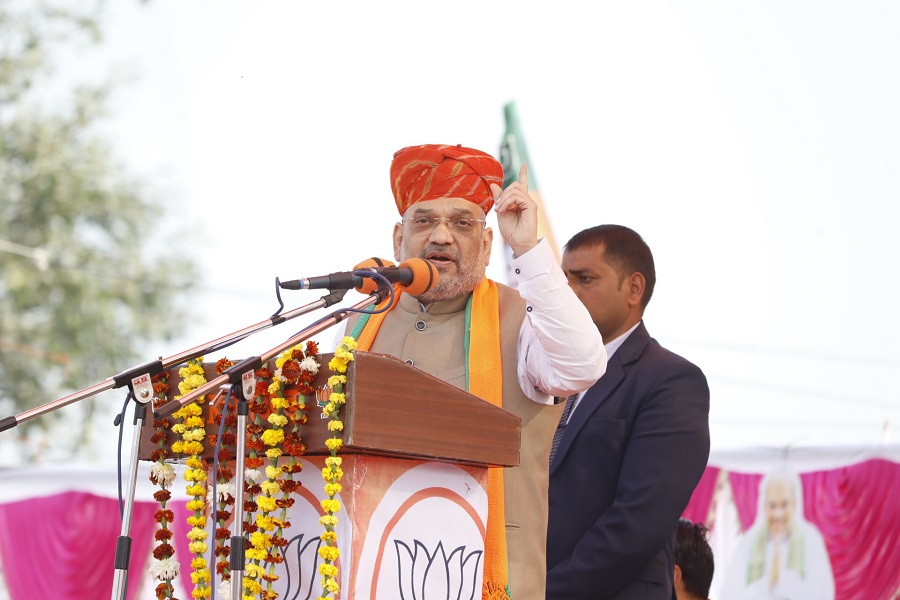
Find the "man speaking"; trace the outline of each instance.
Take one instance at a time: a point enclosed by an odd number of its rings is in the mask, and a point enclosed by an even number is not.
[[[395,260],[428,259],[440,273],[437,286],[419,295],[399,292],[387,312],[348,319],[347,330],[358,339],[358,349],[389,354],[521,417],[522,424],[519,467],[490,470],[488,487],[489,513],[485,546],[484,599],[544,600],[548,461],[551,438],[562,408],[552,400],[586,389],[604,373],[606,358],[601,338],[588,313],[570,289],[547,241],[537,240],[537,205],[528,193],[525,166],[517,181],[502,190],[503,172],[498,160],[481,151],[453,145],[420,145],[396,151],[390,170],[391,187],[401,220],[392,229]],[[485,278],[494,235],[487,222],[491,209],[497,214],[498,230],[513,252],[514,289]]]

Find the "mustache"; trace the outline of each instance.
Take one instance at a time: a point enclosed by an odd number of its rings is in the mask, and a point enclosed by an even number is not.
[[[420,258],[425,259],[428,254],[433,253],[439,253],[448,254],[454,262],[459,263],[460,257],[459,251],[448,246],[433,244],[427,244],[422,250]]]

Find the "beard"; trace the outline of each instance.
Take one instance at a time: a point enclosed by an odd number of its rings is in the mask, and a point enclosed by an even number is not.
[[[416,297],[423,304],[460,298],[472,292],[485,276],[487,263],[483,246],[478,244],[477,251],[466,257],[462,257],[458,249],[434,244],[427,244],[421,251],[418,257],[424,259],[428,254],[434,252],[441,252],[449,254],[456,265],[456,274],[450,275],[440,271],[438,284],[426,293]],[[400,260],[404,261],[413,258],[404,239],[400,247]]]

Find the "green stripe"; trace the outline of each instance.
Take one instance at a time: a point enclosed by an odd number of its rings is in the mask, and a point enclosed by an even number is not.
[[[356,325],[353,330],[349,335],[356,340],[367,323],[370,317],[371,313],[363,313],[360,319]]]

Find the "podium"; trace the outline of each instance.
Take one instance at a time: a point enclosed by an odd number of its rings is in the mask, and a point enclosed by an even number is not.
[[[342,409],[343,445],[338,454],[342,457],[344,473],[337,526],[341,599],[454,598],[480,597],[487,516],[487,467],[511,467],[519,464],[521,425],[520,418],[391,356],[357,351],[347,371],[346,403]],[[311,407],[307,423],[299,429],[306,450],[299,459],[304,468],[293,477],[300,482],[284,536],[288,541],[276,588],[282,598],[314,598],[322,595],[317,570],[322,499],[326,499],[321,472],[329,453],[324,440],[333,436],[316,406]],[[330,354],[319,355],[320,368],[313,385],[320,400],[327,398]],[[219,431],[213,417],[222,407],[222,397],[213,405],[203,405],[208,440]],[[138,456],[148,461],[156,445],[149,439],[154,432],[151,422],[146,423]],[[178,371],[170,375],[170,389],[177,389]],[[214,449],[205,443],[205,457],[211,461]],[[211,365],[207,366],[207,380],[216,377]],[[178,439],[169,431],[167,445]]]

